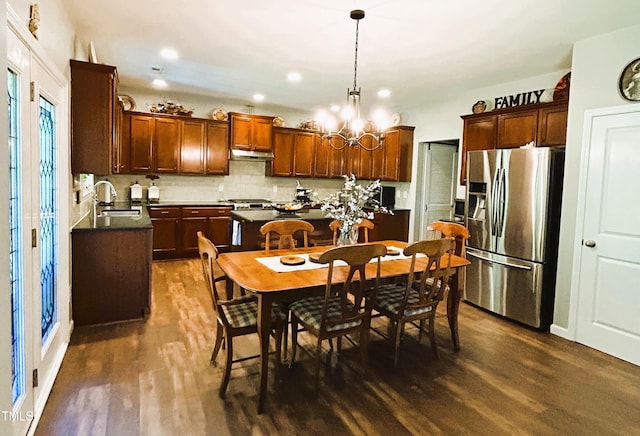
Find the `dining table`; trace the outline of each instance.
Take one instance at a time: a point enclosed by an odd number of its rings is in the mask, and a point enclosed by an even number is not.
[[[269,342],[271,327],[271,308],[274,303],[283,302],[291,302],[307,296],[322,294],[327,280],[327,265],[318,264],[309,260],[309,254],[325,252],[330,246],[288,249],[228,252],[219,254],[218,265],[226,275],[229,283],[233,282],[246,291],[257,296],[258,304],[257,322],[260,347],[260,380],[258,404],[258,413],[262,413],[265,407],[268,373]],[[447,316],[455,351],[460,349],[458,330],[458,310],[461,298],[458,286],[458,271],[471,263],[466,258],[454,255],[445,255],[440,267],[449,266],[455,270],[451,277],[447,302]],[[385,240],[374,242],[384,244],[390,252],[399,251],[394,256],[388,255],[382,259],[380,270],[380,279],[391,279],[407,275],[410,271],[411,259],[400,252],[409,244],[403,241]],[[336,266],[334,270],[333,283],[338,284],[345,280],[348,272],[348,266]],[[301,265],[284,265],[279,261],[284,257],[289,260],[292,255],[306,260]],[[375,277],[375,263],[369,263],[366,271],[367,277]],[[426,257],[416,259],[416,272],[426,266]]]

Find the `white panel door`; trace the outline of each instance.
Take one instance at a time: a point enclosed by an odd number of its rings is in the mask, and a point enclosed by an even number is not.
[[[420,231],[420,239],[425,239],[431,236],[426,228],[429,223],[440,220],[453,220],[454,211],[455,179],[457,172],[457,147],[446,143],[429,143],[428,148],[426,162],[423,177],[424,188],[423,193],[423,199],[424,209],[421,214]]]
[[[587,156],[583,215],[582,244],[580,259],[578,297],[577,338],[579,342],[640,366],[640,192],[638,178],[640,171],[640,114],[637,107],[633,108],[626,107],[619,109],[622,113],[609,111],[595,112],[587,119],[585,125],[590,126],[590,139],[585,150]]]

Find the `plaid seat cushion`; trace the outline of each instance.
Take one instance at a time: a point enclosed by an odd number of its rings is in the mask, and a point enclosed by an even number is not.
[[[299,319],[304,323],[310,325],[316,330],[320,330],[321,314],[324,302],[324,296],[306,298],[296,301],[289,306],[290,311]],[[340,301],[338,297],[330,297],[327,313],[327,320],[337,319],[341,318]],[[357,321],[332,325],[326,331],[336,331],[351,328],[360,325],[361,321]]]
[[[232,327],[237,328],[246,327],[257,324],[257,313],[258,307],[256,299],[248,299],[241,303],[229,305],[223,305],[222,308],[227,319]],[[275,304],[272,306],[271,317],[272,323],[277,321],[282,322],[286,319],[287,313],[280,305]]]
[[[376,296],[376,304],[374,309],[379,308],[384,310],[397,316],[399,313],[401,304],[406,290],[406,286],[392,285],[379,286]],[[425,308],[405,310],[403,316],[411,316],[429,312],[432,310],[432,307],[423,307]],[[415,291],[411,289],[407,304],[414,304],[419,302],[419,294]]]

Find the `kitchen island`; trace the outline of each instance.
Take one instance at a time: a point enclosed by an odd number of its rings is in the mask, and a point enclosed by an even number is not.
[[[258,250],[264,247],[264,239],[259,230],[261,226],[270,221],[284,219],[300,219],[312,223],[315,229],[309,236],[310,245],[313,240],[332,241],[333,235],[328,226],[333,219],[326,216],[324,212],[318,209],[305,208],[294,213],[280,213],[274,210],[263,209],[257,210],[231,211],[231,217],[233,221],[232,240],[232,251]],[[408,241],[409,209],[393,209],[393,215],[376,213],[373,222],[376,227],[370,232],[369,241],[389,239]],[[302,246],[302,235],[293,235],[299,237],[298,244]]]
[[[304,208],[294,213],[280,213],[275,210],[265,209],[244,210],[232,211],[231,216],[233,221],[232,226],[232,251],[242,251],[259,250],[264,247],[265,237],[261,235],[259,230],[261,226],[270,221],[285,219],[300,219],[310,222],[314,227],[314,232],[309,235],[309,241],[314,240],[332,240],[332,233],[328,227],[333,218],[326,217],[324,212],[318,209]],[[302,234],[296,235],[298,246],[302,246],[303,242],[302,238]]]
[[[146,207],[140,207],[138,216],[101,216],[102,211],[110,208],[100,208],[95,219],[91,212],[76,224],[72,230],[72,312],[75,325],[80,326],[131,320],[145,318],[150,312],[151,284],[152,226]],[[127,201],[112,208],[120,210],[132,208]]]

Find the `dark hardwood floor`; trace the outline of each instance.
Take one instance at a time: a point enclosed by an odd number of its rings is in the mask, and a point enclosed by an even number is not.
[[[281,382],[276,382],[271,370],[266,412],[257,416],[258,360],[250,360],[234,366],[226,400],[217,398],[225,356],[220,354],[217,367],[208,364],[215,335],[215,322],[198,260],[154,262],[152,313],[147,321],[76,329],[35,435],[186,435],[357,434],[363,435],[440,434],[623,435],[640,434],[640,368],[580,345],[509,322],[463,303],[460,313],[461,352],[453,352],[445,318],[439,318],[436,329],[441,358],[434,359],[426,338],[418,345],[415,330],[408,330],[403,345],[399,370],[392,372],[388,344],[373,333],[370,346],[371,380],[362,380],[357,351],[346,346],[340,357],[332,356],[330,373],[322,380],[319,397],[313,398],[313,362],[308,354],[300,353],[296,365],[284,372]],[[237,340],[237,355],[257,353],[257,336]],[[384,328],[382,318],[374,322]]]

